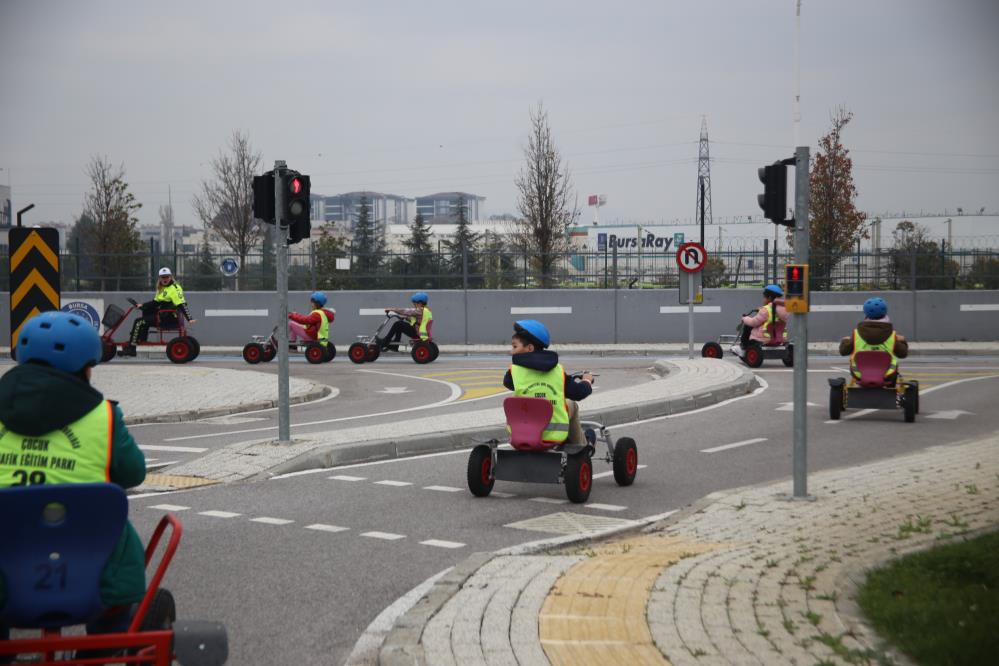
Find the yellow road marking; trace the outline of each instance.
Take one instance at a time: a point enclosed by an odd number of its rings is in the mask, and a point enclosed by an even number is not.
[[[465,390],[462,396],[458,401],[463,401],[486,396],[499,394],[509,392],[503,385],[498,387],[474,388]]]

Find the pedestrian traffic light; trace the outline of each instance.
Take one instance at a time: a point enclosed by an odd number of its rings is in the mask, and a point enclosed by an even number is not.
[[[772,164],[758,169],[759,180],[764,184],[764,193],[758,195],[758,203],[764,212],[764,217],[779,225],[793,226],[793,220],[785,220],[786,196],[786,169],[783,163],[779,161]]]
[[[807,313],[809,309],[809,289],[808,284],[809,264],[787,264],[786,269],[785,292],[785,308],[788,312],[799,313]]]
[[[289,228],[289,244],[295,243],[310,237],[311,229],[310,214],[311,210],[310,191],[310,177],[294,171],[287,171],[284,177],[284,209],[283,216],[284,222]]]
[[[272,170],[261,176],[254,176],[253,181],[253,208],[254,218],[259,219],[270,224],[275,224],[275,198],[274,175]]]

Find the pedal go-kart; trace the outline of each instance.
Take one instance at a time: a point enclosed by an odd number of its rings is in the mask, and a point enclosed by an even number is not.
[[[740,320],[735,335],[724,334],[719,336],[717,342],[713,341],[705,343],[702,347],[701,352],[702,357],[722,359],[723,355],[723,345],[729,345],[729,352],[738,357],[750,367],[757,368],[761,366],[764,360],[779,359],[788,367],[793,366],[793,344],[776,342],[764,345],[754,340],[749,340],[749,330]],[[742,316],[752,316],[756,314],[757,310],[753,309]]]
[[[849,384],[845,377],[828,378],[830,389],[829,414],[831,420],[839,420],[843,411],[848,408],[893,410],[900,407],[903,411],[905,422],[914,422],[919,410],[919,381],[905,381],[898,375],[895,382],[886,381],[884,376],[891,363],[891,355],[884,351],[861,351],[854,354],[854,362],[860,373],[859,380],[851,374]]]
[[[251,341],[244,346],[242,352],[243,359],[250,364],[255,364],[272,361],[277,355],[278,346],[276,334],[279,328],[275,327],[269,336],[253,336]],[[302,352],[309,364],[319,364],[332,361],[336,354],[336,349],[331,339],[305,342],[291,342],[289,350],[293,352]]]
[[[171,528],[168,542],[149,582],[147,591],[125,631],[87,635],[64,635],[61,630],[101,619],[108,610],[100,599],[100,585],[103,567],[115,549],[127,519],[128,506],[124,490],[114,484],[98,483],[91,484],[22,486],[0,490],[0,515],[5,516],[5,536],[0,542],[0,569],[6,582],[6,603],[0,610],[0,624],[29,636],[39,629],[41,636],[0,641],[0,656],[26,658],[32,664],[82,664],[129,663],[153,666],[168,666],[175,661],[183,666],[219,666],[227,660],[228,645],[225,627],[218,622],[177,620],[173,596],[159,585],[178,546],[182,531],[181,522],[169,512],[161,519],[146,547],[145,558],[147,569],[167,527]]]
[[[156,335],[155,339],[137,343],[137,347],[156,347],[165,346],[166,355],[172,363],[182,364],[192,361],[200,354],[200,344],[194,337],[187,334],[184,318],[176,309],[160,309],[156,314],[156,320],[150,325],[149,336]],[[141,309],[141,305],[132,298],[128,298],[131,307],[124,311],[115,304],[108,305],[102,318],[105,331],[102,337],[102,362],[108,362],[116,356],[118,348],[130,345],[128,340],[117,342],[112,337],[135,309]],[[165,335],[175,332],[176,336],[168,339]]]
[[[629,486],[634,482],[638,468],[637,446],[633,438],[623,437],[612,443],[610,431],[601,424],[590,421],[580,421],[588,439],[586,444],[550,444],[542,441],[542,433],[550,421],[553,411],[551,403],[545,398],[514,397],[504,399],[504,409],[510,432],[510,449],[500,448],[500,441],[493,439],[475,446],[470,453],[467,466],[467,483],[472,494],[480,498],[490,495],[496,480],[519,482],[564,484],[568,499],[574,503],[585,503],[590,496],[593,477],[592,462],[598,440],[605,444],[606,452],[601,458],[612,465],[615,481],[621,486]]]
[[[382,352],[378,340],[387,335],[394,321],[404,319],[404,317],[394,312],[389,312],[374,334],[367,336],[358,336],[359,341],[351,344],[348,350],[348,355],[351,361],[357,364],[376,361]],[[439,355],[439,348],[432,338],[432,320],[428,326],[428,340],[413,339],[406,343],[392,344],[390,350],[404,353],[408,351],[416,364],[427,364],[436,360]]]

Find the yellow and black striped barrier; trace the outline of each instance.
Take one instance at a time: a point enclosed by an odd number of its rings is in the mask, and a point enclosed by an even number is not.
[[[60,282],[59,231],[53,228],[36,228],[14,227],[9,230],[8,244],[9,250],[11,352],[14,356],[18,333],[25,322],[38,313],[60,309]]]

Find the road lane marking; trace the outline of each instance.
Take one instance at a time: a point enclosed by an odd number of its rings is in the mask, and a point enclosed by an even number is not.
[[[585,508],[601,510],[608,511],[622,511],[628,508],[625,506],[608,504],[596,503],[586,503],[582,506]]]
[[[775,408],[775,411],[785,411],[792,412],[794,403],[792,402],[782,402],[779,407]],[[808,407],[818,407],[819,405],[815,403],[808,401],[807,404]]]
[[[333,476],[327,477],[332,480],[337,480],[353,482],[362,481],[366,480],[366,477],[362,477],[346,475],[335,475]],[[273,478],[278,478],[277,476]]]
[[[445,486],[432,485],[424,488],[426,490],[438,491],[445,492],[461,492],[461,488]]]
[[[385,480],[381,481],[375,482],[376,485],[383,485],[397,487],[409,486],[414,485],[410,482],[399,481],[391,480]]]
[[[179,505],[166,504],[150,505],[148,508],[161,510],[168,511],[180,511],[187,510],[191,507]]]
[[[529,501],[550,504],[565,504],[569,501],[566,499],[553,498],[543,497],[534,497],[529,499]]]
[[[614,472],[612,470],[598,473],[592,475],[592,479],[604,478],[605,477],[612,476]],[[647,465],[641,464],[636,467],[640,470],[647,468]]]
[[[156,469],[171,465],[177,463],[178,461],[157,462],[154,464],[149,464],[150,460],[147,459],[147,464],[146,466],[147,470]]]
[[[198,512],[198,515],[202,515],[210,517],[225,518],[231,518],[236,517],[241,515],[240,513],[221,511],[212,510],[210,511],[206,511]]]
[[[140,445],[139,448],[144,451],[176,452],[179,453],[202,453],[208,451],[208,448],[175,446],[153,445]],[[168,442],[172,440],[164,440]]]
[[[502,492],[498,491],[492,491],[490,496],[503,499],[516,497],[517,495],[513,493]]]
[[[259,517],[250,519],[251,522],[255,522],[264,524],[277,525],[284,525],[289,524],[295,522],[294,520],[275,518],[269,517]]]
[[[466,544],[457,542],[442,540],[431,539],[429,540],[418,542],[422,545],[452,549],[463,548]]]
[[[744,440],[733,443],[701,450],[702,453],[712,453],[731,449],[745,446],[769,440],[766,438],[751,438],[753,439]]]
[[[360,536],[385,540],[397,540],[406,538],[405,535],[376,531],[361,533]]]
[[[313,524],[304,527],[307,529],[332,533],[347,531],[351,528],[325,524]]]
[[[874,409],[862,409],[862,410],[848,414],[842,416],[842,420],[854,419],[865,415],[873,413],[880,410]]]

